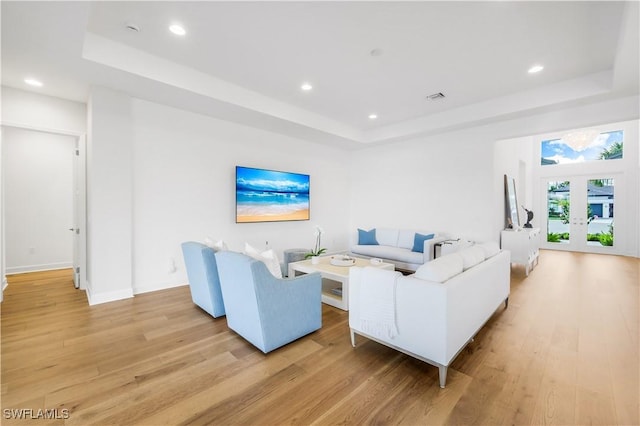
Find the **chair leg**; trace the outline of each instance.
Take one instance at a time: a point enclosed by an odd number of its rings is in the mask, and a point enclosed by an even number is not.
[[[504,302],[505,304],[505,309],[508,308],[509,301],[509,297],[507,297]]]
[[[355,333],[353,329],[350,329],[350,331],[351,343],[354,348],[356,347],[356,340]]]
[[[445,387],[447,375],[447,371],[448,367],[440,365],[439,367],[438,365],[439,373],[439,381],[440,387],[444,389]]]

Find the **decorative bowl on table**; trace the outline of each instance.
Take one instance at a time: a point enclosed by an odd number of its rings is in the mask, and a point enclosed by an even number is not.
[[[330,263],[335,266],[345,266],[345,267],[354,265],[356,261],[355,258],[353,258],[347,255],[335,255],[337,256],[332,256],[330,260]]]

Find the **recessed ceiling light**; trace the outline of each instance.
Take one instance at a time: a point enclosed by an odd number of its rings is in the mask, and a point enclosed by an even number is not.
[[[182,26],[177,24],[174,24],[169,27],[169,29],[170,31],[175,34],[180,36],[184,36],[186,34],[186,30]]]
[[[313,86],[311,84],[307,83],[303,83],[301,86],[301,89],[304,91],[308,91],[312,90]]]
[[[377,117],[377,114],[371,114],[367,117],[371,120],[373,120],[377,119],[378,115]]]
[[[528,73],[532,74],[537,73],[543,70],[545,68],[541,65],[533,65],[528,71]]]
[[[27,84],[31,86],[38,87],[42,87],[43,85],[43,83],[38,80],[31,78],[25,78],[24,81]]]

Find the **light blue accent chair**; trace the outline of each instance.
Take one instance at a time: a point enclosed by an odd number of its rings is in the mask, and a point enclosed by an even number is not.
[[[216,252],[216,257],[222,292],[225,303],[228,327],[233,330],[263,352],[267,353],[321,328],[322,323],[321,302],[321,277],[319,273],[304,275],[293,278],[278,279],[271,274],[264,263],[240,253],[228,251]]]
[[[225,315],[225,308],[221,291],[217,265],[214,250],[206,245],[196,242],[184,242],[181,246],[186,267],[192,299],[194,303],[215,318],[217,318]]]

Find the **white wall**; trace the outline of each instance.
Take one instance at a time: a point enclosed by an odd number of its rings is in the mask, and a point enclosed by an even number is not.
[[[5,189],[4,194],[6,237],[5,235],[6,273],[14,273],[72,267],[72,234],[68,229],[73,226],[73,155],[75,143],[75,137],[16,128],[6,127],[3,132],[4,165],[3,163]]]
[[[638,203],[640,196],[640,187],[638,183],[639,165],[637,160],[639,148],[638,120],[612,123],[601,123],[598,127],[599,131],[606,132],[620,130],[624,131],[623,148],[623,158],[613,161],[597,161],[585,163],[553,165],[555,166],[534,167],[533,174],[534,202],[540,212],[547,207],[546,191],[546,180],[578,176],[583,176],[588,178],[601,177],[615,177],[615,250],[620,254],[639,257],[638,236],[640,232],[638,221],[640,214]],[[540,160],[540,141],[560,138],[565,132],[536,135],[531,138],[533,158]],[[542,248],[559,248],[556,244],[547,243],[543,241]],[[541,223],[540,228],[546,233],[546,223]],[[565,129],[572,132],[577,129]],[[608,247],[605,251],[611,251]]]
[[[314,243],[314,225],[318,224],[326,230],[322,244],[330,250],[347,248],[349,183],[348,174],[349,154],[343,151],[139,100],[133,100],[134,146],[134,288],[135,293],[187,283],[180,243],[190,240],[202,241],[208,236],[215,239],[224,239],[232,250],[243,250],[245,241],[259,249],[264,249],[267,241],[282,260],[282,250],[289,248],[311,248]],[[309,174],[311,181],[310,193],[311,221],[235,224],[235,165],[255,167]],[[175,274],[168,271],[172,261],[177,267]]]
[[[461,131],[415,139],[391,145],[375,146],[356,152],[353,158],[351,179],[352,188],[350,229],[392,226],[446,231],[475,240],[499,240],[499,235],[504,226],[504,198],[503,175],[507,173],[518,177],[522,168],[532,169],[530,147],[512,146],[527,136],[563,129],[584,127],[624,120],[637,119],[640,114],[638,96],[626,98],[593,103],[529,117],[517,118]],[[533,205],[533,183],[529,178],[524,185],[519,184],[518,202]]]
[[[246,240],[260,249],[266,240],[280,254],[285,248],[313,246],[313,224],[325,227],[324,245],[330,250],[346,249],[355,227],[398,226],[407,228],[440,229],[478,240],[497,239],[503,224],[503,174],[508,170],[519,170],[512,157],[506,158],[493,151],[498,141],[558,130],[638,118],[638,97],[595,103],[531,117],[515,119],[447,134],[419,138],[391,145],[366,147],[353,153],[238,125],[140,100],[103,88],[94,88],[90,107],[87,150],[88,162],[89,291],[92,304],[131,296],[136,293],[184,284],[186,280],[179,244],[187,240],[202,240],[207,236],[225,239],[233,249],[240,250]],[[236,164],[311,174],[311,220],[303,222],[236,224],[234,220],[234,169]],[[170,258],[177,264],[176,273],[169,273]],[[525,200],[530,199],[530,187],[518,196]],[[29,122],[28,117],[11,120]]]
[[[86,133],[86,104],[42,95],[13,88],[1,86],[2,104],[2,124],[33,129],[38,129],[65,134],[69,133],[76,135]]]
[[[88,288],[91,303],[99,303],[129,296],[128,291],[132,294],[187,284],[180,243],[190,240],[202,241],[208,236],[226,241],[233,250],[242,250],[246,241],[261,250],[267,241],[281,258],[284,248],[311,248],[314,242],[313,228],[316,223],[325,229],[323,245],[330,250],[345,249],[347,244],[349,208],[349,152],[247,127],[136,99],[102,88],[94,88],[90,104],[88,155],[89,261],[91,266]],[[235,224],[235,169],[237,165],[305,173],[311,176],[311,221]],[[170,271],[173,263],[177,270]]]
[[[351,200],[352,209],[351,228],[396,227],[429,231],[445,231],[468,238],[485,240],[492,238],[491,229],[481,225],[491,222],[493,211],[487,204],[492,204],[493,170],[493,152],[491,140],[478,139],[479,131],[465,131],[358,151],[354,157],[351,177],[353,189]]]
[[[533,199],[533,172],[540,162],[539,157],[536,162],[533,148],[535,139],[532,135],[528,137],[503,140],[497,141],[494,146],[494,163],[496,167],[495,185],[504,187],[503,180],[503,174],[516,179],[516,192],[518,203],[518,210],[520,221],[520,226],[523,226],[526,221],[526,212],[522,209],[522,205],[535,212],[532,222],[533,227],[539,227],[540,215],[536,214],[536,210]],[[501,205],[504,212],[504,196],[501,200]],[[502,218],[503,224],[505,219]]]
[[[533,206],[534,212],[542,212],[546,207],[545,188],[541,187],[542,177],[563,177],[577,175],[594,174],[599,176],[611,174],[623,177],[616,182],[616,193],[623,196],[617,197],[616,206],[623,209],[616,216],[616,224],[626,231],[616,235],[616,245],[621,253],[629,256],[640,257],[640,226],[637,220],[640,215],[640,166],[639,129],[640,125],[638,120],[615,122],[616,117],[629,118],[621,111],[637,112],[638,104],[625,106],[624,102],[607,102],[600,105],[601,109],[596,108],[597,104],[575,110],[575,115],[564,111],[558,113],[559,117],[566,118],[567,125],[577,123],[571,120],[576,114],[587,120],[582,122],[582,126],[572,126],[562,127],[553,132],[537,133],[531,136],[497,141],[495,150],[496,164],[501,166],[505,173],[518,177],[518,167],[525,161],[528,171],[525,185],[526,191],[518,191],[519,201],[526,200],[526,205]],[[540,144],[542,140],[559,138],[564,134],[582,127],[596,126],[600,131],[624,130],[624,156],[623,160],[540,167]],[[534,226],[540,227],[545,230],[542,213],[536,215],[533,221]],[[548,248],[558,248],[551,244]]]
[[[132,141],[131,104],[129,95],[96,86],[92,91],[88,106],[89,118],[87,141],[87,259],[88,266],[87,283],[87,294],[90,304],[94,304],[132,297],[132,190],[133,156]]]

